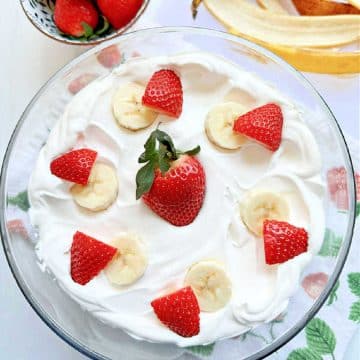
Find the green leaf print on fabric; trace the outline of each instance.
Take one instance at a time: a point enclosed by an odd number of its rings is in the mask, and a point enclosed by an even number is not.
[[[189,351],[195,354],[203,356],[210,356],[212,353],[214,349],[215,344],[208,344],[210,345],[200,346],[192,346],[185,348]]]
[[[352,293],[357,296],[360,297],[360,272],[356,272],[358,273],[349,273],[348,276],[348,281],[349,287]]]
[[[310,349],[311,349],[322,355],[329,354],[333,354],[336,344],[336,339],[334,334],[330,327],[326,323],[326,322],[318,318],[315,318],[310,321],[306,327],[305,331],[307,343]]]
[[[29,201],[28,198],[28,194],[26,190],[22,192],[13,197],[8,197],[7,201],[9,205],[10,204],[18,207],[22,210],[26,212],[30,207]]]
[[[319,354],[312,350],[308,348],[299,348],[301,349],[297,349],[291,352],[288,357],[287,360],[322,360],[322,358]]]
[[[323,256],[328,256],[335,257],[337,256],[342,243],[342,238],[338,236],[335,235],[333,231],[327,228],[325,231],[325,234],[322,246],[318,254],[318,255]]]
[[[313,318],[307,325],[305,329],[306,340],[308,348],[304,348],[296,349],[289,354],[287,360],[318,360],[322,359],[322,355],[330,355],[333,360],[335,360],[334,352],[336,344],[336,339],[334,333],[330,327],[328,326],[326,322],[318,318]]]
[[[349,319],[357,323],[360,323],[360,300],[354,302],[351,307],[350,310]]]
[[[336,293],[338,289],[340,284],[339,280],[337,280],[337,281],[330,293],[327,303],[328,306],[333,304],[338,298]]]
[[[350,290],[351,291],[353,295],[357,296],[359,299],[355,302],[352,304],[348,318],[353,321],[357,323],[360,323],[360,272],[349,273],[348,276],[348,283]]]

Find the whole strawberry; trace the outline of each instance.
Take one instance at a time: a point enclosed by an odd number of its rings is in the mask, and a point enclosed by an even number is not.
[[[129,23],[136,15],[140,9],[143,3],[143,0],[97,0],[98,7],[102,13],[108,20],[115,29],[119,29],[123,27]]]
[[[191,287],[186,287],[173,293],[154,300],[151,303],[155,313],[160,321],[172,331],[183,337],[191,337],[197,335],[200,330],[200,317],[199,319],[200,310],[197,299]]]
[[[50,165],[50,169],[52,174],[64,180],[70,181],[78,184],[87,185],[90,174],[92,168],[97,156],[97,152],[93,150],[84,148],[85,149],[80,149],[71,151],[60,156],[52,161]]]
[[[296,227],[284,221],[270,220],[265,220],[263,224],[263,233],[265,256],[266,263],[270,265],[282,263],[287,261],[302,253],[306,252],[308,248],[308,234],[305,229]]]
[[[90,0],[57,0],[55,4],[54,15],[54,21],[59,30],[68,35],[76,37],[81,37],[95,29],[98,23],[99,17],[96,9]]]
[[[97,240],[79,231],[74,234],[73,241],[71,248],[71,276],[73,280],[81,285],[84,285],[94,278],[100,271],[104,269],[113,258],[117,252],[117,249],[111,246]]]
[[[183,102],[183,93],[181,81],[177,74],[173,70],[161,70],[154,73],[146,86],[145,93],[142,99],[142,104],[166,115],[177,118],[181,115]]]
[[[234,122],[233,130],[246,136],[260,143],[272,151],[276,151],[280,145],[282,136],[283,118],[281,109],[278,105],[270,103],[257,108],[242,115]]]
[[[178,226],[184,226],[190,224],[197,216],[202,206],[205,195],[205,187],[206,179],[204,170],[200,162],[194,157],[200,150],[199,146],[192,150],[185,152],[181,152],[176,149],[169,135],[158,129],[152,132],[145,145],[145,151],[139,158],[140,163],[148,163],[138,171],[136,178],[137,189],[136,194],[137,199],[142,198],[145,204],[149,206],[155,213],[172,224]],[[157,149],[157,142],[160,143]]]

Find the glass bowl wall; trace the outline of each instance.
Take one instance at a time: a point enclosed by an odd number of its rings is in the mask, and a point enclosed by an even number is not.
[[[156,344],[135,340],[121,331],[100,323],[66,295],[48,273],[41,271],[34,249],[38,235],[31,227],[27,213],[26,191],[29,178],[39,151],[46,140],[49,132],[62,113],[65,107],[79,88],[97,76],[104,75],[110,71],[109,63],[103,61],[104,56],[120,51],[121,55],[120,63],[126,62],[131,56],[142,56],[146,57],[175,54],[192,51],[205,51],[225,58],[270,83],[312,113],[312,118],[308,124],[318,141],[323,160],[323,175],[325,181],[327,172],[335,167],[346,169],[350,212],[340,213],[331,199],[329,187],[325,196],[326,228],[343,239],[334,256],[316,256],[303,274],[303,279],[308,273],[323,272],[329,274],[328,282],[318,298],[308,298],[301,286],[290,301],[287,313],[270,323],[260,326],[254,330],[258,336],[246,336],[217,342],[212,356],[219,359],[229,348],[227,360],[259,359],[273,352],[297,334],[321,307],[335,283],[345,261],[350,245],[354,222],[355,194],[352,165],[345,141],[334,117],[320,96],[301,74],[271,53],[256,45],[231,35],[210,30],[186,28],[161,28],[144,30],[124,35],[90,50],[68,64],[46,83],[26,109],[16,128],[9,144],[2,168],[0,188],[0,213],[1,235],[5,252],[12,272],[22,292],[33,308],[49,327],[68,343],[88,356],[98,359],[177,359],[188,350],[171,345]],[[22,220],[30,236],[26,238],[23,231],[13,229],[14,219]],[[259,341],[259,336],[266,338],[266,342]]]

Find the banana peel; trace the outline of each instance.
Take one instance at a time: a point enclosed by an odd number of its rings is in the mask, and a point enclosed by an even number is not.
[[[282,6],[278,0],[257,0],[258,5],[262,8],[266,10],[268,10],[274,13],[281,14],[288,14],[288,13],[284,7],[282,7]]]
[[[264,47],[278,55],[297,69],[301,71],[328,74],[343,74],[360,73],[360,52],[340,52],[329,49],[318,49],[308,48],[290,47],[267,43],[253,38],[240,35],[241,36]],[[239,35],[236,30],[230,28],[229,32],[235,35]]]
[[[348,0],[349,3],[355,7],[359,9],[360,9],[360,0]]]
[[[360,14],[360,10],[354,6],[350,4],[343,3],[339,3],[334,1],[322,0],[292,0],[292,1],[300,15],[305,15],[309,16],[326,15],[356,14],[358,15]],[[275,5],[274,7],[274,11],[278,11]],[[264,0],[267,1],[272,1],[270,0]]]
[[[350,52],[339,52],[332,49],[322,49],[317,47],[340,45],[346,37],[347,42],[353,42],[360,38],[360,15],[314,16],[303,16],[299,17],[287,15],[272,14],[265,10],[259,9],[243,0],[203,0],[206,7],[232,34],[245,38],[269,49],[301,71],[331,74],[360,73],[360,52],[356,51]],[[347,32],[342,41],[335,36],[334,31],[343,31]],[[311,41],[311,35],[318,35],[315,41]],[[348,29],[344,30],[344,24],[350,25]],[[248,28],[252,26],[256,27],[255,31]],[[283,32],[283,36],[279,36],[279,32]],[[195,0],[199,5],[201,1]],[[302,33],[307,33],[303,37]]]
[[[360,39],[360,15],[312,16],[296,16],[275,14],[259,8],[255,5],[249,3],[245,0],[202,0],[209,12],[228,28],[234,28],[240,33],[264,41],[285,46],[310,47],[330,47],[350,43]]]

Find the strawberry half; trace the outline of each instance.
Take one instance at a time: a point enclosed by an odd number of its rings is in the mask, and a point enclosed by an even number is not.
[[[119,29],[123,27],[129,23],[136,15],[140,9],[143,3],[143,0],[97,0],[98,6],[102,13],[108,20],[115,29]]]
[[[272,151],[276,151],[280,145],[282,136],[283,118],[281,109],[278,105],[270,103],[257,108],[242,115],[234,122],[233,130],[246,136],[260,143]]]
[[[154,300],[151,303],[155,313],[160,321],[172,331],[183,337],[191,337],[197,335],[200,330],[200,310],[197,299],[191,287],[186,287],[173,293]]]
[[[85,285],[97,275],[102,270],[106,267],[108,263],[112,260],[118,250],[111,246],[97,240],[79,231],[74,234],[73,241],[71,248],[71,276],[74,281],[75,282],[81,285]]]
[[[97,152],[93,150],[84,148],[85,149],[74,150],[64,154],[53,160],[50,165],[50,169],[52,174],[64,180],[70,181],[78,184],[87,185],[90,174],[92,168],[97,156]]]
[[[95,29],[98,23],[99,18],[98,13],[96,9],[90,0],[57,0],[55,4],[54,15],[54,21],[59,30],[66,34],[76,37],[80,37]]]
[[[183,102],[183,93],[181,81],[177,74],[171,70],[161,70],[154,73],[147,85],[144,95],[142,99],[142,104],[168,116],[177,118],[181,115]]]
[[[307,251],[308,247],[308,234],[305,229],[296,227],[286,222],[273,220],[265,220],[263,224],[263,234],[266,263],[270,265],[275,264],[283,263],[290,259],[291,259],[298,255]]]
[[[190,224],[197,216],[202,206],[205,195],[205,188],[206,178],[204,170],[199,160],[194,157],[200,150],[199,146],[192,150],[185,152],[181,152],[175,149],[173,142],[169,135],[164,132],[157,129],[151,135],[145,145],[145,152],[139,157],[139,163],[148,163],[138,171],[136,178],[137,189],[136,192],[137,199],[141,197],[146,205],[150,207],[155,213],[172,224],[178,226],[184,226]],[[156,148],[156,141],[159,141],[159,148]]]

